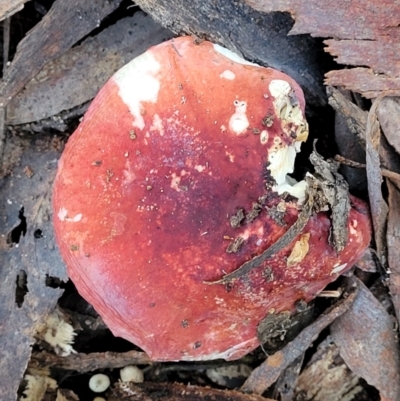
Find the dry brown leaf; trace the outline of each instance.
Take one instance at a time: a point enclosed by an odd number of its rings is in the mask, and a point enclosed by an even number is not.
[[[17,51],[11,64],[7,69],[0,87],[1,104],[7,104],[25,85],[34,76],[39,72],[44,65],[63,54],[79,40],[97,27],[102,19],[117,8],[121,0],[102,0],[95,3],[81,0],[71,0],[67,2],[60,0],[56,0],[50,10],[43,18],[27,35],[18,45]]]
[[[287,260],[287,267],[291,267],[301,262],[307,254],[309,250],[309,243],[310,233],[305,233],[300,236],[300,238],[295,244]]]
[[[394,319],[361,281],[355,279],[360,289],[356,298],[350,309],[331,325],[331,333],[334,341],[338,346],[342,357],[350,369],[358,376],[362,377],[371,385],[375,387],[380,391],[381,397],[389,401],[400,401],[400,368],[399,347],[396,335]]]
[[[400,207],[399,209],[400,201],[400,191],[389,179],[387,183],[388,189],[388,197],[389,209],[387,229],[388,257],[388,265],[390,270],[389,283],[390,294],[398,321],[400,322],[400,267],[399,263],[400,259]]]
[[[400,97],[384,97],[381,102],[377,109],[377,115],[383,132],[388,142],[396,151],[399,156],[400,154],[400,137],[399,133],[400,121]]]
[[[64,264],[54,246],[55,241],[51,222],[50,191],[59,153],[55,148],[56,140],[35,138],[28,142],[16,143],[14,148],[21,160],[21,164],[13,169],[13,174],[3,179],[0,195],[0,235],[7,239],[7,248],[0,251],[1,268],[0,277],[0,399],[10,401],[16,399],[17,391],[29,359],[34,341],[33,334],[35,326],[56,304],[64,290],[47,285],[50,279],[55,277],[66,282],[67,278]],[[36,172],[30,179],[23,171],[27,164]],[[13,157],[12,150],[7,156]]]
[[[387,205],[383,197],[381,188],[382,184],[382,174],[380,168],[380,155],[379,155],[381,140],[381,133],[379,123],[376,115],[376,111],[382,99],[380,95],[374,102],[369,112],[367,121],[366,132],[366,162],[369,199],[374,232],[374,237],[378,256],[382,265],[385,266],[387,261],[386,253],[387,247],[385,235],[386,222],[388,210]]]
[[[132,59],[152,46],[170,38],[172,34],[143,13],[135,13],[133,17],[128,17],[107,28],[94,37],[90,37],[78,46],[73,47],[63,55],[45,66],[25,87],[22,91],[12,99],[7,108],[7,115],[6,124],[21,124],[39,120],[55,115],[64,110],[70,109],[91,100],[112,74]]]

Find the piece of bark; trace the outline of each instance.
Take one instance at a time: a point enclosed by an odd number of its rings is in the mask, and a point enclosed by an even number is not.
[[[367,64],[375,74],[383,74],[389,77],[400,77],[400,65],[398,62],[398,56],[395,52],[395,49],[398,44],[392,42],[393,38],[387,40],[379,34],[373,34],[374,40],[326,40],[325,43],[327,46],[326,51],[333,55],[338,63],[354,66],[363,66]],[[378,22],[381,15],[375,15],[374,20]],[[397,15],[397,25],[400,21],[400,15]],[[400,12],[400,8],[398,5],[395,12]],[[358,10],[358,17],[364,16]],[[377,31],[381,28],[375,26],[373,29]],[[380,5],[379,9],[384,8],[384,5]],[[345,23],[342,18],[341,23]],[[370,4],[374,5],[371,0]]]
[[[389,94],[390,92],[397,93],[400,89],[400,77],[391,77],[380,74],[375,74],[375,72],[370,69],[362,67],[354,67],[356,68],[337,70],[328,72],[325,76],[325,84],[332,86],[340,86],[347,90],[361,93],[365,97],[369,99],[375,98],[384,92]]]
[[[398,54],[396,48],[400,34],[400,4],[391,0],[377,0],[369,1],[368,7],[362,7],[356,2],[349,2],[345,0],[340,0],[333,2],[322,2],[318,0],[305,1],[299,0],[244,0],[256,10],[265,12],[282,11],[290,12],[295,18],[295,23],[289,34],[295,35],[308,33],[315,37],[334,38],[324,41],[327,46],[326,50],[336,57],[338,62],[343,64],[367,67],[362,69],[358,68],[338,71],[332,71],[327,74],[327,84],[335,86],[342,86],[347,89],[359,92],[368,97],[377,97],[381,91],[389,89],[400,89]]]
[[[321,2],[318,0],[313,0],[306,2],[302,0],[246,0],[246,2],[256,9],[265,12],[271,12],[276,11],[289,12],[295,16],[295,23],[290,33],[294,35],[310,33],[314,36],[327,37],[334,37],[338,39],[365,39],[370,40],[379,38],[381,35],[399,32],[398,25],[400,13],[400,5],[396,2],[389,0],[371,1],[367,7],[360,7],[358,2],[353,2],[350,3],[346,0],[338,0],[334,2]]]
[[[118,382],[112,392],[112,395],[108,397],[108,401],[118,401],[122,400],[131,401],[203,401],[208,400],[231,401],[275,401],[258,395],[244,394],[234,390],[223,390],[197,386],[174,383],[157,383],[147,382],[139,384]]]
[[[107,28],[94,37],[90,37],[78,46],[73,47],[60,57],[49,63],[12,99],[7,108],[7,119],[6,124],[22,124],[43,119],[57,114],[64,110],[71,109],[92,99],[113,73],[134,58],[142,53],[150,47],[172,37],[172,33],[153,21],[150,17],[141,12],[137,12],[132,17],[128,17]]]
[[[23,9],[24,5],[24,3],[30,0],[2,0],[0,3],[0,21],[10,17],[17,12]]]
[[[45,285],[53,277],[66,282],[67,276],[64,265],[54,245],[55,241],[51,221],[51,207],[50,203],[51,185],[55,172],[57,161],[62,144],[57,138],[23,140],[13,137],[8,142],[8,159],[19,159],[19,166],[11,170],[11,174],[2,181],[0,197],[0,267],[0,400],[14,401],[17,396],[17,390],[30,357],[35,327],[55,306],[63,290]]]
[[[241,391],[248,393],[262,394],[267,389],[277,380],[280,375],[292,362],[303,354],[307,350],[323,329],[324,329],[338,317],[344,313],[349,309],[355,298],[358,289],[355,286],[352,293],[329,309],[314,322],[302,331],[293,341],[286,345],[283,349],[268,357],[265,362],[254,370],[242,387]]]
[[[317,351],[313,355],[311,359],[300,375],[298,381],[295,393],[295,399],[319,401],[329,401],[362,400],[369,401],[368,393],[362,386],[360,382],[360,378],[353,373],[345,364],[339,354],[339,350],[333,342],[331,337],[328,336],[318,347]]]
[[[388,193],[388,199],[389,209],[387,231],[388,255],[388,265],[390,270],[389,281],[389,287],[393,304],[398,321],[400,322],[400,264],[399,266],[400,254],[400,191],[390,180],[387,181]]]
[[[76,371],[80,373],[84,373],[101,369],[112,369],[121,368],[128,365],[148,365],[152,363],[149,358],[144,352],[136,351],[129,351],[122,353],[115,352],[93,353],[86,354],[82,353],[74,353],[67,356],[61,356],[45,351],[33,353],[28,366],[30,368],[53,368]]]
[[[386,311],[386,310],[361,281],[355,279],[359,288],[357,296],[351,308],[331,325],[331,334],[335,343],[339,348],[341,356],[352,372],[366,380],[366,382],[379,390],[382,400],[400,401],[400,368],[399,347],[395,329],[395,321]]]
[[[157,21],[177,34],[193,34],[219,44],[241,55],[248,60],[283,71],[295,79],[303,87],[308,105],[320,106],[326,104],[326,98],[322,83],[323,72],[318,57],[318,44],[314,39],[306,36],[298,37],[288,37],[287,34],[291,27],[292,23],[290,16],[278,13],[263,14],[252,9],[242,1],[233,2],[222,0],[209,1],[195,0],[188,2],[184,0],[139,0],[134,2],[148,13]]]

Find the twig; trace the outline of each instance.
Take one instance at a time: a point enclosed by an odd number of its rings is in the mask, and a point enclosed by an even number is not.
[[[216,389],[188,384],[190,385],[175,383],[162,383],[146,382],[139,384],[118,382],[113,389],[111,394],[108,398],[109,401],[125,400],[126,401],[201,401],[208,400],[231,401],[274,401],[257,395],[244,394],[235,390],[228,390]]]
[[[338,155],[337,154],[334,158],[334,159],[342,164],[355,168],[361,168],[365,169],[366,168],[366,164],[361,163],[353,161],[354,160],[347,159],[342,156]],[[400,174],[386,169],[385,168],[381,168],[381,173],[383,177],[389,178],[399,183],[400,183]]]
[[[268,357],[265,362],[253,371],[240,390],[247,393],[261,394],[267,389],[278,379],[280,375],[290,364],[304,353],[319,334],[324,329],[329,325],[337,318],[347,311],[355,300],[358,291],[358,287],[354,287],[354,291],[346,298],[343,299],[330,308],[312,324],[306,328],[291,342],[286,345],[283,349]]]
[[[147,365],[152,363],[149,358],[144,352],[134,351],[130,351],[122,353],[112,352],[97,353],[83,354],[85,353],[70,354],[69,356],[63,357],[44,351],[39,352],[34,352],[28,366],[32,368],[45,367],[49,367],[76,371],[82,373],[92,371],[99,369],[106,369],[120,368],[129,365]]]

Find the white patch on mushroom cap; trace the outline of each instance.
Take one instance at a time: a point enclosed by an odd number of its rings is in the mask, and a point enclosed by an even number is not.
[[[68,213],[67,209],[61,207],[57,215],[60,221],[78,222],[81,221],[83,216],[81,213],[76,214],[73,218],[68,217]]]
[[[269,89],[272,96],[276,99],[283,100],[287,96],[288,96],[291,90],[291,86],[290,85],[287,81],[281,80],[272,80],[269,85]]]
[[[293,145],[283,146],[276,151],[270,153],[268,157],[269,164],[268,169],[270,170],[271,174],[275,181],[278,186],[286,182],[286,174],[293,173],[294,167],[294,163],[296,155],[296,151]]]
[[[229,80],[234,80],[236,76],[231,70],[225,70],[220,74],[220,78],[223,78]]]
[[[192,356],[188,355],[183,355],[181,361],[189,361],[194,360],[198,361],[205,360],[226,359],[227,360],[234,359],[238,353],[243,354],[243,349],[249,348],[249,350],[253,348],[256,344],[260,344],[256,338],[251,338],[240,343],[223,351],[218,352],[218,351],[209,354]]]
[[[290,177],[286,177],[286,182],[278,186],[273,186],[273,190],[277,192],[280,196],[281,195],[286,192],[287,193],[297,198],[299,204],[303,204],[305,200],[305,195],[307,187],[307,184],[305,180],[302,180],[293,184],[291,182]]]
[[[280,195],[286,192],[298,199],[299,204],[303,203],[305,199],[305,193],[307,185],[304,180],[298,182],[286,174],[293,173],[296,154],[296,146],[294,145],[284,146],[274,152],[270,152],[268,159],[270,163],[267,168],[270,170],[271,174],[277,184],[271,188]]]
[[[155,114],[153,118],[153,120],[150,130],[159,131],[160,136],[163,136],[164,134],[164,127],[161,119],[159,115],[157,114]]]
[[[240,64],[247,65],[259,66],[258,64],[252,63],[242,58],[242,57],[235,53],[217,44],[214,44],[214,50],[233,61]]]
[[[135,120],[132,125],[142,130],[145,124],[142,114],[142,102],[148,102],[157,103],[160,86],[160,82],[157,76],[161,68],[160,64],[149,51],[137,57],[127,64],[114,74],[113,81],[118,85],[119,91],[118,93],[122,100],[128,107]]]
[[[308,125],[304,117],[300,104],[292,87],[286,80],[272,80],[269,85],[269,90],[274,99],[273,103],[276,115],[278,116],[281,122],[281,128],[283,132],[285,132],[288,137],[294,138],[294,141],[305,141],[308,136]]]
[[[64,221],[65,221],[66,217],[67,217],[68,213],[67,209],[66,209],[62,207],[63,208],[60,208],[58,213],[57,215],[59,219],[59,220]]]
[[[260,137],[260,141],[262,145],[265,145],[268,141],[269,135],[267,130],[263,130],[262,132],[261,130]]]
[[[235,109],[235,113],[231,117],[229,123],[230,128],[235,134],[239,135],[246,131],[249,126],[249,122],[246,115],[247,107],[247,102],[245,101],[235,100],[234,103]]]
[[[331,274],[339,273],[345,269],[346,268],[348,264],[346,263],[339,265],[337,264],[335,265],[330,274],[333,275]]]
[[[206,168],[206,166],[200,165],[195,165],[194,168],[196,170],[200,173],[204,171]]]

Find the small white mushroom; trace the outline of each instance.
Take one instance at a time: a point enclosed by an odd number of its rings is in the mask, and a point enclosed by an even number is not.
[[[110,380],[108,376],[104,374],[95,374],[90,378],[89,383],[89,387],[92,391],[96,393],[100,393],[106,391],[110,385]]]
[[[127,382],[142,383],[144,380],[144,376],[142,371],[136,366],[131,365],[125,367],[120,370],[120,377],[122,382]]]

